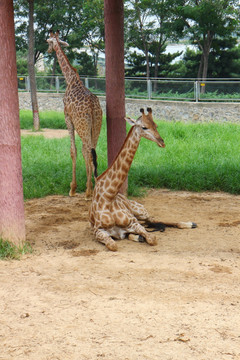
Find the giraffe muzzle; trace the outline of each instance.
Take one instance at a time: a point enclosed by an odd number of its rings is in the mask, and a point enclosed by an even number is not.
[[[162,148],[164,148],[166,146],[163,140],[161,139],[157,141],[158,146]]]

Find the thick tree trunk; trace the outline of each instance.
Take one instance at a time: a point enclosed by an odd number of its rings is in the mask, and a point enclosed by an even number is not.
[[[197,78],[200,79],[202,79],[203,63],[203,52],[202,52],[199,66]]]
[[[22,246],[25,241],[25,226],[24,213],[23,190],[22,179],[21,156],[20,130],[17,75],[14,29],[13,10],[13,2],[8,0],[2,0],[0,3],[0,47],[1,51],[0,62],[0,147],[0,238],[10,241],[18,246]]]
[[[104,7],[105,31],[106,82],[106,105],[107,123],[108,165],[111,165],[119,151],[126,137],[126,126],[124,118],[125,116],[125,95],[124,62],[124,30],[123,26],[124,22],[123,0],[104,0]],[[123,193],[127,187],[127,181],[122,189]]]
[[[38,131],[40,127],[39,113],[38,106],[37,96],[36,83],[35,71],[34,64],[35,66],[34,59],[34,0],[28,0],[29,4],[29,40],[28,61],[28,69],[30,81],[30,85],[31,97],[33,116],[33,122],[34,130]]]
[[[202,56],[203,57],[202,74],[201,78],[202,80],[201,89],[201,93],[205,93],[206,89],[206,83],[208,68],[209,51],[208,48],[206,49],[204,49]]]
[[[207,34],[204,38],[204,42],[202,48],[201,46],[202,51],[201,62],[200,64],[202,73],[201,72],[201,76],[200,76],[202,80],[201,93],[205,93],[206,87],[206,86],[205,82],[207,78],[208,66],[209,56],[213,39],[214,35],[209,30]]]
[[[208,67],[209,51],[207,50],[203,55],[203,66],[202,79],[204,82],[207,78]]]

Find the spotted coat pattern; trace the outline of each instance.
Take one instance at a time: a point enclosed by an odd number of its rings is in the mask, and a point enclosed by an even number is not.
[[[49,45],[48,52],[56,51],[56,55],[67,85],[65,94],[63,99],[64,107],[65,120],[69,133],[71,141],[72,174],[72,181],[70,185],[70,189],[69,196],[75,196],[77,186],[76,177],[76,165],[77,151],[75,143],[75,129],[82,141],[82,151],[85,162],[87,175],[86,192],[86,199],[91,198],[92,192],[92,171],[94,170],[94,166],[92,156],[92,149],[96,149],[98,139],[101,128],[102,120],[102,110],[98,98],[87,89],[83,84],[75,68],[72,67],[68,60],[68,59],[61,46],[68,46],[68,44],[60,40],[59,41],[58,33],[54,34],[51,31],[50,37],[47,41]]]
[[[89,213],[89,219],[94,231],[95,236],[98,241],[106,245],[109,250],[116,251],[117,247],[115,240],[127,237],[128,239],[141,242],[145,241],[151,245],[156,245],[157,241],[155,236],[147,231],[143,225],[143,223],[155,228],[162,225],[179,228],[194,228],[197,224],[190,222],[175,222],[161,223],[152,218],[142,204],[129,199],[119,192],[123,183],[127,176],[142,136],[151,141],[156,142],[159,147],[165,147],[164,142],[157,130],[157,127],[153,120],[151,108],[147,108],[149,114],[145,114],[143,109],[140,110],[142,114],[136,121],[129,118],[125,118],[132,126],[124,143],[119,153],[116,157],[112,165],[101,175],[97,178]]]

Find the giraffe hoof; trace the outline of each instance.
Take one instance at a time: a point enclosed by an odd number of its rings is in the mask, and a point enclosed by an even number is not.
[[[113,240],[108,243],[106,245],[107,248],[112,251],[117,251],[118,250],[116,242]]]
[[[142,243],[146,242],[146,239],[141,235],[139,235],[138,238],[138,242]]]
[[[149,245],[153,246],[157,245],[157,240],[155,236],[151,237],[150,237],[147,239],[146,240]]]
[[[92,200],[92,196],[90,195],[85,195],[85,200],[87,201],[91,201]]]
[[[69,196],[72,197],[74,197],[76,195],[76,191],[74,190],[73,192],[72,188],[69,192]]]
[[[197,224],[193,222],[192,223],[192,228],[197,228]]]

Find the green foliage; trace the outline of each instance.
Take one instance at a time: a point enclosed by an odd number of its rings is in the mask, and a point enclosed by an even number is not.
[[[167,41],[176,40],[180,39],[178,35],[179,31],[176,25],[177,21],[177,9],[179,5],[179,1],[175,0],[157,1],[159,0],[142,0],[138,1],[132,0],[127,0],[125,3],[125,46],[129,52],[128,59],[135,67],[135,74],[143,75],[149,77],[168,76],[164,74],[165,67],[179,54],[172,55],[168,54],[168,55],[163,54],[166,48]],[[140,56],[133,52],[130,48],[138,48],[140,51]],[[129,70],[128,71],[128,75],[133,76]],[[141,58],[142,54],[144,57],[144,63]],[[141,68],[144,64],[145,69]]]
[[[216,39],[213,43],[212,50],[209,55],[208,78],[228,78],[239,77],[240,69],[240,47],[236,45],[236,39],[232,38],[226,39]],[[201,52],[198,50],[192,50],[187,48],[182,60],[177,63],[173,75],[184,78],[187,77],[192,78],[196,78],[197,76],[199,65],[201,58]]]
[[[8,241],[5,241],[0,238],[0,260],[9,259],[19,259],[21,255],[32,252],[31,246],[27,243],[24,244],[22,248],[21,246],[20,248]]]
[[[134,51],[128,54],[127,59],[128,65],[126,68],[125,75],[131,77],[146,77],[146,65],[145,56]],[[175,70],[175,65],[172,63],[175,58],[181,55],[181,52],[177,52],[173,54],[168,53],[168,55],[162,52],[166,50],[166,46],[164,46],[161,53],[159,54],[158,63],[158,67],[157,76],[164,77],[171,77]],[[150,77],[156,77],[155,66],[156,68],[156,56],[154,52],[154,48],[150,45],[149,54],[149,73]]]
[[[17,73],[21,75],[28,75],[28,66],[27,53],[22,51],[17,51],[16,55],[17,65]]]
[[[75,61],[77,65],[75,66],[79,74],[79,75],[83,75],[96,76],[97,74],[97,69],[95,66],[93,59],[93,57],[84,52],[79,53],[81,54],[76,54],[75,57]]]
[[[208,77],[224,77],[239,76],[240,54],[234,46],[233,42],[237,40],[239,32],[239,0],[228,1],[224,0],[167,0],[163,1],[155,0],[125,0],[125,24],[124,28],[126,56],[131,67],[127,69],[127,76],[177,77],[201,77],[203,73],[203,63],[208,64]],[[45,0],[34,0],[35,62],[44,57],[47,74],[62,74],[59,66],[55,59],[55,54],[47,55],[47,45],[46,41],[49,29],[60,30],[60,37],[69,43],[69,48],[64,49],[72,65],[79,62],[77,66],[81,74],[88,75],[97,75],[99,54],[104,51],[104,0],[81,1],[70,0],[55,0],[54,2]],[[16,36],[16,48],[20,52],[17,61],[19,75],[27,74],[26,55],[28,48],[28,14],[29,4],[27,0],[14,0]],[[184,38],[199,47],[195,57],[189,57],[188,53],[184,61],[174,65],[173,60],[178,54],[171,55],[165,53],[167,43],[178,40]],[[75,50],[87,45],[91,52],[91,61],[86,54],[80,54]],[[205,61],[200,56],[203,52]]]
[[[103,4],[102,0],[83,1],[69,0],[55,0],[54,2],[45,0],[34,0],[35,36],[35,62],[39,60],[44,53],[48,64],[53,62],[54,54],[47,54],[47,45],[46,40],[49,30],[53,28],[53,31],[60,30],[60,35],[61,39],[69,43],[69,48],[64,50],[72,63],[77,55],[75,49],[79,49],[85,44],[89,45],[93,53],[93,58],[95,73],[97,68],[97,60],[98,52],[104,49],[104,27]],[[28,39],[27,35],[28,21],[28,11],[29,5],[27,0],[14,0],[15,15],[16,23],[16,43],[17,49],[28,50]]]
[[[199,66],[198,77],[203,79],[207,78],[209,59],[209,55],[214,47],[214,43],[219,41],[219,39],[232,39],[234,31],[235,33],[235,39],[239,28],[238,24],[239,10],[239,4],[238,0],[234,0],[230,2],[225,0],[202,0],[197,2],[194,0],[189,0],[180,8],[180,12],[185,22],[185,34],[190,37],[191,42],[198,45],[202,55]]]
[[[130,170],[128,179],[130,195],[140,195],[143,188],[165,188],[177,190],[202,191],[223,191],[235,194],[240,194],[240,170],[239,166],[240,160],[239,143],[240,125],[226,123],[220,124],[215,123],[201,124],[186,124],[178,122],[172,122],[158,121],[158,129],[166,144],[166,148],[161,149],[155,144],[145,139],[142,139]],[[70,141],[69,137],[61,139],[46,139],[42,136],[22,136],[22,153],[23,175],[24,195],[25,199],[53,194],[68,194],[71,177],[72,163],[70,155]],[[107,168],[107,156],[106,123],[104,119],[102,128],[97,148],[99,175]],[[77,164],[77,179],[79,192],[85,191],[86,173],[84,162],[81,152],[81,141],[77,138],[78,159]]]

